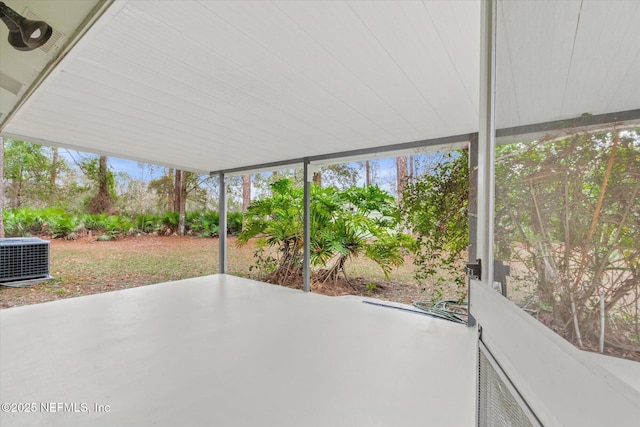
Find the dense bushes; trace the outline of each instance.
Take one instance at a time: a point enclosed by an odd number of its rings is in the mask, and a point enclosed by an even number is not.
[[[626,331],[627,337],[618,343],[608,342],[614,346],[634,346],[638,352],[638,339],[640,283],[640,133],[633,131],[612,131],[603,133],[577,133],[569,137],[500,146],[496,153],[495,242],[496,256],[523,267],[523,283],[533,283],[528,299],[553,316],[554,330],[582,345],[582,340],[605,340],[605,318],[614,314],[628,320],[610,326],[621,332],[625,323],[635,326]]]
[[[55,238],[75,239],[81,235],[88,234],[98,235],[100,240],[111,240],[123,235],[150,234],[171,235],[177,230],[178,222],[178,214],[173,212],[156,215],[149,214],[127,215],[83,214],[79,215],[68,213],[60,209],[52,208],[41,209],[21,208],[3,211],[5,232],[7,237],[18,237],[34,235],[46,235]],[[209,211],[192,212],[187,215],[186,228],[188,234],[204,237],[213,237],[219,234],[218,222],[219,216],[217,212]],[[227,218],[228,233],[236,234],[241,231],[242,223],[242,213],[228,213]]]
[[[400,208],[406,225],[416,237],[415,277],[436,302],[443,298],[461,300],[466,297],[465,266],[467,257],[469,226],[467,209],[469,198],[469,163],[467,149],[452,152],[431,168],[428,173],[416,178],[405,187],[402,202]]]

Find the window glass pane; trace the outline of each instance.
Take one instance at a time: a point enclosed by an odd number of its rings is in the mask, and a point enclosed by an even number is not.
[[[500,2],[499,9],[497,72],[497,128],[494,253],[507,267],[506,294],[509,299],[570,342],[583,349],[640,361],[639,328],[640,256],[640,125],[630,112],[628,94],[638,90],[640,72],[635,74],[633,85],[629,73],[639,67],[624,52],[628,34],[640,35],[636,26],[623,19],[620,34],[601,35],[596,46],[586,44],[612,11],[599,2]],[[622,122],[609,113],[626,118]]]

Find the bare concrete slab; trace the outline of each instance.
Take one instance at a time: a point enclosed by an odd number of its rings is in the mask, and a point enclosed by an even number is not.
[[[476,331],[467,327],[411,313],[364,304],[360,302],[311,294],[226,275],[216,275],[0,311],[0,399],[4,404],[0,417],[1,426],[371,426],[473,426],[475,421]]]

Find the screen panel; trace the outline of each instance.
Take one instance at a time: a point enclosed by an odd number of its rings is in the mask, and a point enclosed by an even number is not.
[[[508,266],[509,273],[504,294],[524,311],[580,349],[640,361],[640,269],[637,264],[640,254],[640,148],[640,117],[622,111],[640,111],[640,62],[630,58],[628,53],[639,50],[628,43],[640,39],[640,27],[633,23],[640,14],[640,5],[635,2],[576,2],[498,1],[496,55],[496,125],[503,130],[496,135],[494,225],[493,248],[494,258]],[[504,126],[515,122],[528,125],[527,131],[514,129],[506,133]],[[628,93],[638,93],[635,102],[629,102]],[[601,33],[609,26],[618,30]]]
[[[480,340],[478,351],[478,367],[479,371],[478,396],[478,427],[531,427],[540,425],[537,420],[504,373],[484,344]]]

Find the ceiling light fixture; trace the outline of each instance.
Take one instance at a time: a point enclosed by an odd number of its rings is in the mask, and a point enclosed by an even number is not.
[[[22,51],[28,51],[33,50],[45,44],[49,39],[53,32],[52,27],[43,21],[37,21],[29,20],[15,12],[3,2],[0,2],[0,18],[7,26],[9,30],[8,41],[15,49]]]

